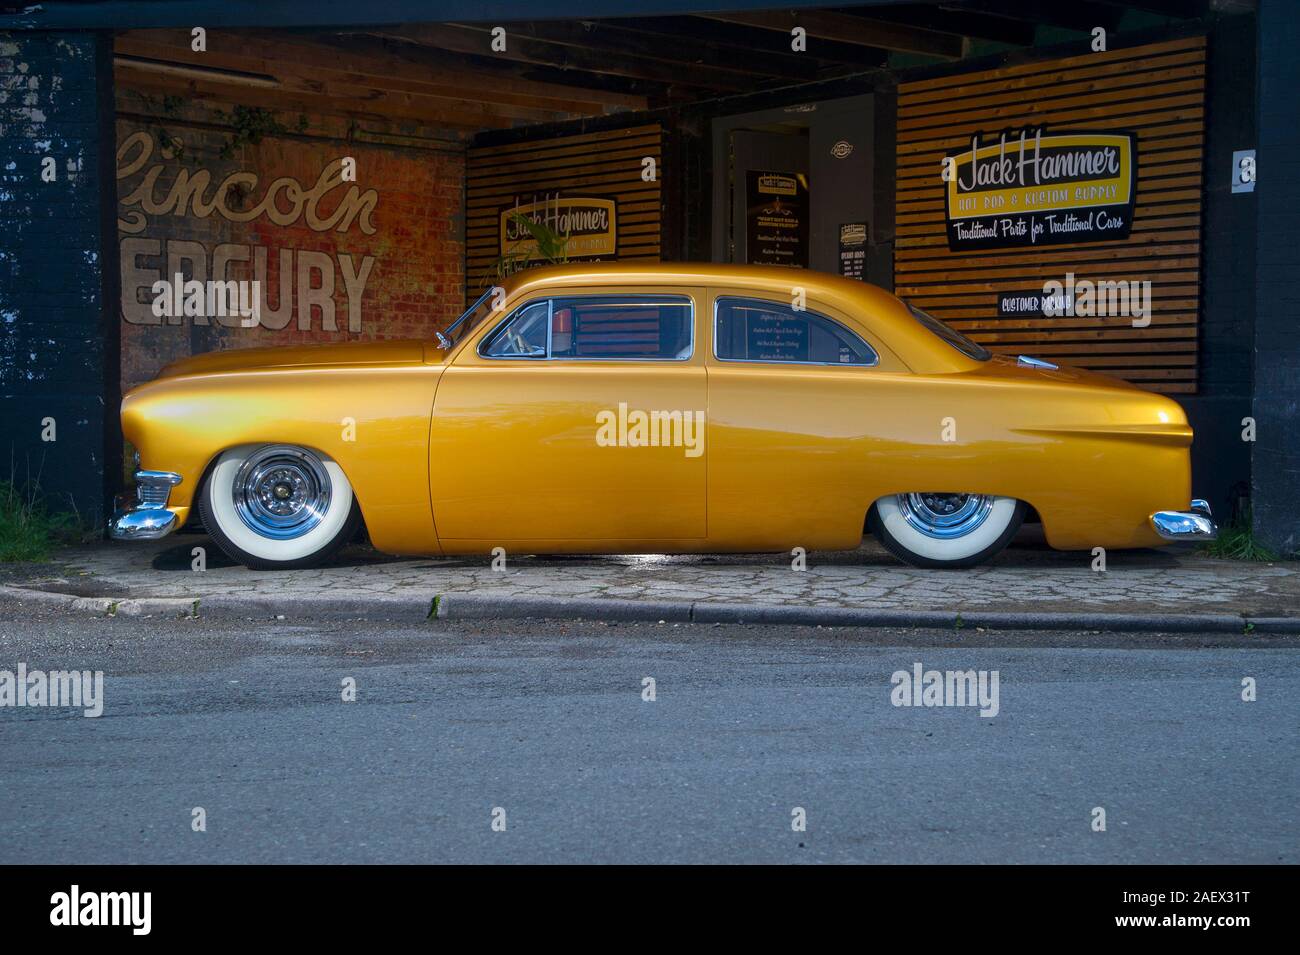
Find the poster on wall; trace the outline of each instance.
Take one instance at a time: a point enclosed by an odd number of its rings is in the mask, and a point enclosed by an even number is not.
[[[595,260],[615,257],[617,250],[617,216],[615,200],[590,197],[564,196],[557,192],[541,196],[531,196],[526,202],[519,197],[499,213],[499,240],[500,254],[506,262],[506,272],[512,266],[547,258],[547,246],[553,241],[567,260]]]
[[[865,280],[866,252],[868,237],[868,224],[864,222],[842,223],[839,229],[839,271],[842,276],[862,281]]]
[[[945,221],[949,250],[956,251],[1110,241],[1129,237],[1136,199],[1137,165],[1136,136],[1128,132],[1049,131],[1042,127],[998,134],[994,140],[976,132],[967,146],[945,157]]]
[[[751,264],[762,264],[807,268],[809,254],[809,200],[807,175],[800,173],[787,173],[750,170],[747,174],[747,206],[746,261]]]

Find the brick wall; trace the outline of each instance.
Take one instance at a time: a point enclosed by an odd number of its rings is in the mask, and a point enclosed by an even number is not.
[[[111,49],[95,35],[53,32],[0,34],[0,481],[14,477],[20,485],[36,476],[53,504],[78,510],[86,519],[99,519],[119,446],[105,394],[116,391],[117,358],[108,303],[116,300],[115,269],[103,267],[111,255],[112,204],[109,200],[113,152],[111,117]]]
[[[328,119],[310,115],[257,143],[231,143],[236,131],[229,115],[188,109],[183,119],[134,113],[141,98],[124,89],[119,92],[117,183],[122,300],[122,387],[152,378],[167,361],[215,349],[403,337],[430,337],[462,312],[464,280],[464,150],[457,144],[429,139],[418,146],[350,142],[334,135]],[[152,284],[179,271],[187,280],[254,280],[260,282],[261,319],[254,328],[232,317],[154,314]],[[355,181],[342,181],[340,164],[346,157],[355,161]],[[184,144],[179,153],[166,147],[173,138]]]

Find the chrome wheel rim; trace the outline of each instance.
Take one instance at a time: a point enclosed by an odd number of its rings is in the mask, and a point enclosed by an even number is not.
[[[951,539],[965,536],[981,526],[989,516],[995,499],[987,495],[959,494],[940,492],[918,492],[897,495],[897,503],[904,519],[910,526],[926,536],[937,539]]]
[[[233,503],[240,518],[249,529],[264,537],[277,540],[289,540],[303,536],[320,524],[328,510],[332,490],[329,475],[320,458],[303,449],[287,446],[266,446],[255,451],[240,466],[233,483]]]

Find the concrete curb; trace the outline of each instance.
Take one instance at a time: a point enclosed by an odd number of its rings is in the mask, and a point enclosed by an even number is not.
[[[81,597],[0,584],[0,594],[24,602],[43,604],[54,608],[95,613],[103,615],[219,616],[223,617],[334,616],[362,617],[378,615],[422,619],[431,616],[432,600],[429,596],[394,597],[385,595],[345,598],[318,596],[277,599],[214,595],[185,598],[163,597],[122,598],[102,597]]]
[[[1300,633],[1300,617],[1254,617],[1238,614],[1116,614],[1111,613],[907,611],[692,601],[640,601],[609,599],[582,599],[495,597],[464,594],[441,595],[437,615],[438,619],[544,618],[637,621],[887,627],[902,628],[1028,630],[1101,630],[1115,632],[1244,633],[1249,624],[1254,632]]]
[[[1096,630],[1114,632],[1241,633],[1248,632],[1300,634],[1300,617],[1274,617],[1237,614],[1141,614],[1078,612],[911,611],[695,601],[644,601],[619,599],[494,596],[452,593],[430,599],[426,596],[302,597],[275,599],[217,595],[188,598],[134,598],[80,597],[0,584],[0,595],[61,609],[107,615],[213,616],[228,617],[391,617],[420,620],[433,616],[448,620],[522,618],[689,623],[766,624],[812,626],[1014,630]]]

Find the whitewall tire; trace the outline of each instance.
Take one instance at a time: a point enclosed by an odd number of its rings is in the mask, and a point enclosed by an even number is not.
[[[873,534],[893,555],[914,566],[941,569],[969,568],[985,562],[1002,550],[1020,528],[1026,509],[1024,503],[1009,497],[935,492],[918,492],[888,496],[876,501],[868,515],[868,525]]]
[[[199,495],[200,514],[207,531],[227,555],[253,569],[284,569],[313,566],[326,560],[355,535],[361,514],[348,480],[337,463],[317,451],[290,445],[246,445],[228,449],[215,462]]]

